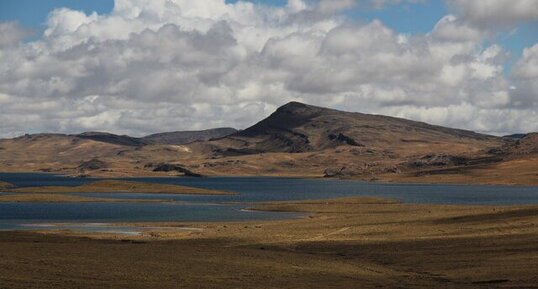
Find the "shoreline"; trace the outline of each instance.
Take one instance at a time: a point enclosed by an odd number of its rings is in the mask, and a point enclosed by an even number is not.
[[[511,182],[463,182],[451,181],[447,182],[439,181],[434,179],[430,180],[417,181],[411,180],[405,178],[397,179],[392,178],[388,179],[368,180],[360,178],[350,178],[346,177],[342,178],[329,178],[319,175],[287,175],[283,174],[267,175],[259,175],[241,174],[239,175],[207,175],[202,178],[262,178],[289,179],[322,180],[333,180],[359,182],[366,184],[395,185],[416,185],[433,186],[438,185],[461,186],[471,186],[475,185],[480,186],[490,186],[495,187],[499,186],[512,187],[538,187],[538,179],[535,181],[528,184]],[[81,177],[74,175],[49,172],[33,171],[16,171],[0,172],[0,173],[9,174],[39,174],[54,175],[64,177],[79,179],[86,179],[98,181],[103,180],[121,181],[132,180],[136,182],[136,179],[151,178],[161,178],[165,179],[184,178],[188,179],[193,177],[180,176],[164,175],[147,174],[149,175],[137,175],[117,177],[111,176],[89,176]]]
[[[231,225],[249,225],[263,223],[267,224],[292,222],[306,220],[311,221],[314,219],[322,218],[327,214],[338,216],[348,214],[355,206],[360,206],[364,209],[375,208],[397,207],[404,211],[408,209],[411,210],[427,210],[430,215],[434,210],[464,212],[470,216],[482,213],[486,213],[492,216],[508,212],[514,212],[530,210],[535,210],[538,219],[538,204],[512,205],[503,205],[505,204],[491,205],[453,204],[419,204],[407,203],[394,199],[371,196],[359,196],[355,197],[349,197],[328,199],[300,200],[265,202],[242,203],[245,205],[244,211],[258,212],[297,213],[297,217],[280,219],[244,220],[231,221],[227,220],[217,221],[155,221],[111,222],[96,222],[99,224],[110,227],[172,228],[176,228],[191,227],[195,229],[199,227],[212,227],[222,225],[226,226]],[[67,222],[47,222],[47,224],[56,225],[74,225],[95,224],[95,222]],[[92,237],[92,233],[72,231],[72,236],[79,236]],[[328,212],[325,208],[332,208]],[[156,200],[156,202],[161,202],[161,200]]]

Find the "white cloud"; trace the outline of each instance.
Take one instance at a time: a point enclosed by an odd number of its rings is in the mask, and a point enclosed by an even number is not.
[[[345,9],[350,8],[356,5],[356,0],[320,0],[316,9],[322,13],[333,13],[337,11]]]
[[[368,0],[373,7],[377,9],[380,9],[385,7],[389,5],[395,5],[407,2],[415,4],[418,3],[420,3],[428,1],[429,0]]]
[[[536,44],[529,48],[524,49],[522,58],[518,62],[515,70],[517,75],[522,78],[530,80],[534,79],[534,80],[538,79],[538,44]]]
[[[464,23],[454,15],[450,14],[443,17],[435,26],[433,30],[433,35],[438,38],[443,40],[452,41],[474,41],[481,40],[485,36],[484,32],[476,28]]]
[[[538,21],[538,1],[534,0],[481,0],[477,1],[471,0],[447,0],[447,3],[457,11],[464,18],[472,23],[482,26],[488,26],[493,25],[497,27],[503,25],[513,25],[519,22],[532,21]]]
[[[522,57],[516,64],[514,70],[514,79],[515,85],[512,92],[516,97],[514,105],[525,107],[534,107],[538,106],[538,43],[533,46],[524,49]]]
[[[507,54],[499,45],[484,45],[485,32],[456,16],[447,15],[427,34],[411,35],[399,34],[378,20],[363,24],[351,23],[335,11],[354,5],[352,0],[318,2],[291,0],[283,7],[260,6],[246,1],[228,5],[222,0],[116,0],[114,11],[107,15],[87,14],[67,9],[59,9],[50,14],[45,35],[36,42],[0,47],[0,136],[11,136],[27,132],[46,131],[75,132],[89,130],[101,130],[138,135],[161,131],[229,126],[242,128],[252,124],[287,101],[294,100],[349,110],[396,115],[447,125],[498,133],[517,131],[538,130],[537,101],[538,90],[532,80],[536,71],[537,47],[527,49],[510,78],[503,69]]]
[[[288,8],[293,12],[297,12],[301,11],[306,10],[308,6],[307,5],[303,0],[288,0],[287,5]]]
[[[1,23],[0,21],[0,49],[3,48],[14,46],[19,44],[21,40],[30,35],[31,33],[29,30],[22,27],[14,22],[7,22]]]

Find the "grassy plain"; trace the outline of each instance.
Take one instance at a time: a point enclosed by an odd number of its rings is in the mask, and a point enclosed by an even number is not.
[[[189,223],[145,224],[149,226],[173,227],[186,226],[202,229],[190,231],[156,230],[140,236],[100,235],[87,235],[71,232],[50,233],[0,232],[0,289],[35,288],[267,288],[538,288],[538,206],[463,206],[402,204],[388,200],[369,198],[349,198],[334,200],[289,202],[263,204],[254,209],[277,211],[298,211],[307,214],[304,218],[291,220],[231,223]]]

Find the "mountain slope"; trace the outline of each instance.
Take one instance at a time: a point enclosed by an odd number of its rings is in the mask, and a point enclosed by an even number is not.
[[[233,128],[214,128],[216,129],[211,129],[199,131],[183,131],[171,132],[154,134],[141,138],[147,143],[155,144],[159,144],[180,145],[190,143],[196,141],[206,141],[217,138],[221,138],[232,134],[238,131]]]
[[[143,139],[132,137],[125,135],[118,135],[109,133],[101,132],[84,132],[86,133],[79,134],[74,136],[84,139],[87,139],[101,142],[119,145],[128,146],[142,146],[148,144]]]
[[[529,133],[520,138],[512,145],[510,149],[511,153],[520,155],[537,154],[538,154],[538,133]]]

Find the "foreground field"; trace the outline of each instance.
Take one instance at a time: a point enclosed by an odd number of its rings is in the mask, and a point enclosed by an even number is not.
[[[31,288],[290,288],[538,288],[538,207],[486,207],[419,205],[406,205],[378,199],[355,198],[337,200],[266,204],[258,208],[266,210],[306,212],[309,216],[303,219],[252,223],[172,224],[157,224],[161,226],[190,226],[204,229],[200,231],[183,232],[157,231],[136,237],[105,235],[80,236],[67,232],[50,234],[0,232],[0,289]]]

